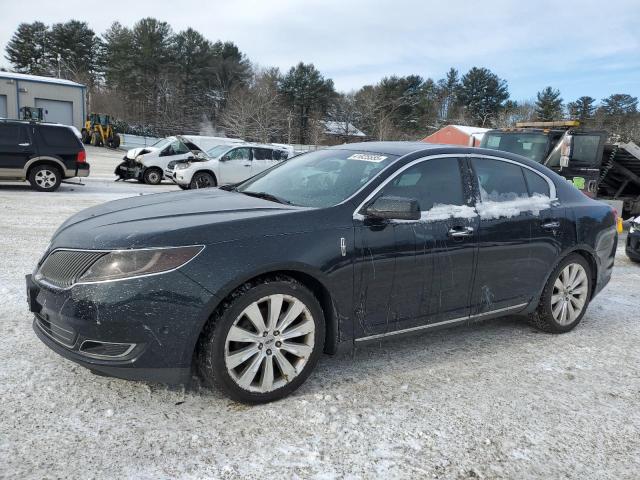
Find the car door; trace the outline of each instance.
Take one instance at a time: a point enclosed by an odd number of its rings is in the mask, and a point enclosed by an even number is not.
[[[252,149],[253,157],[251,164],[251,177],[273,166],[279,162],[274,159],[274,150],[270,148],[259,148],[257,147]]]
[[[355,220],[359,260],[356,264],[356,300],[359,335],[363,337],[447,321],[466,318],[468,314],[476,248],[477,216],[471,205],[471,192],[465,190],[463,179],[464,167],[459,158],[442,157],[421,160],[398,173],[365,203],[371,202],[383,195],[416,199],[423,213],[420,221],[377,221],[365,218]]]
[[[532,271],[532,246],[531,242],[532,234],[541,212],[545,215],[550,203],[550,199],[536,198],[530,196],[522,167],[517,163],[506,159],[486,158],[481,157],[470,159],[475,178],[475,183],[478,189],[476,207],[479,216],[478,249],[478,259],[471,303],[471,315],[479,315],[520,308],[528,303],[540,282],[539,278],[541,270],[539,265]]]
[[[251,147],[238,147],[229,151],[220,158],[220,179],[219,183],[223,184],[236,183],[243,181],[251,176],[252,156]]]
[[[0,123],[0,175],[4,177],[19,178],[25,174],[24,169],[27,162],[37,154],[35,146],[29,131],[31,127],[23,124],[13,123]]]

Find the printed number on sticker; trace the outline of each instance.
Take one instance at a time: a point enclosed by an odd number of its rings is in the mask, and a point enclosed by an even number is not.
[[[349,159],[372,162],[376,162],[377,163],[382,161],[386,159],[387,158],[386,156],[371,154],[354,154],[347,158]]]

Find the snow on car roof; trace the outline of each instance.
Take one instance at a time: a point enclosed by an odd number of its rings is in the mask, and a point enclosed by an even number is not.
[[[475,134],[477,137],[477,135],[481,135],[490,130],[491,129],[478,127],[459,125],[451,125],[449,126],[453,127],[470,136]]]
[[[0,72],[0,78],[14,79],[17,80],[56,84],[78,87],[85,87],[84,85],[68,80],[50,77],[41,76],[11,72],[6,72],[2,71],[4,72]]]

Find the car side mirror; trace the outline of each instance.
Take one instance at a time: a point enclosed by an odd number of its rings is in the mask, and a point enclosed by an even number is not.
[[[421,216],[419,204],[417,200],[408,198],[391,196],[381,196],[365,209],[365,216],[377,219],[415,220],[419,220]]]
[[[220,158],[221,161],[225,162],[231,159],[230,158],[228,155],[225,155]]]

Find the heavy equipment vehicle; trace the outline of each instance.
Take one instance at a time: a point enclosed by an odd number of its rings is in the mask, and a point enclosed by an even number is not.
[[[90,144],[93,146],[104,146],[115,149],[119,148],[121,141],[120,136],[115,132],[109,115],[92,113],[87,116],[84,127],[81,132],[82,136],[82,140],[84,144]]]
[[[580,122],[574,120],[551,122],[529,122],[517,123],[515,128],[494,129],[486,132],[480,144],[480,148],[494,149],[519,154],[547,166],[564,177],[587,196],[608,202],[617,207],[623,218],[640,215],[640,147],[632,142],[623,142],[610,138],[606,131],[581,128]]]

